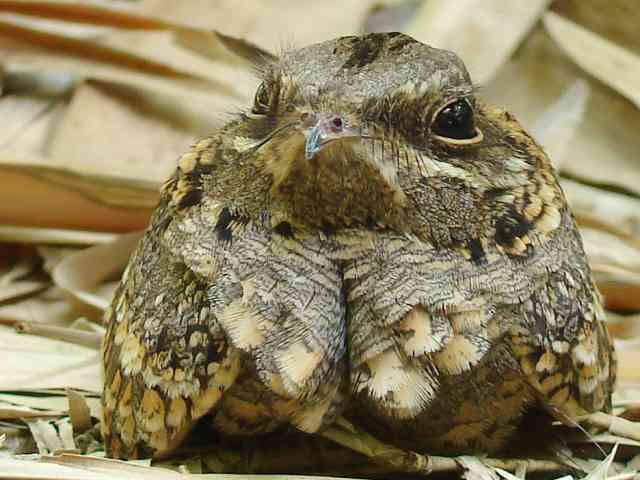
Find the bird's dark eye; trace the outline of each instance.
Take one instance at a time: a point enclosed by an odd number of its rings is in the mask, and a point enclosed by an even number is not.
[[[257,89],[252,110],[252,113],[257,114],[263,115],[269,113],[270,101],[270,96],[269,91],[265,82],[262,82]]]
[[[448,139],[461,140],[467,140],[475,138],[478,134],[475,126],[473,109],[467,100],[457,100],[446,105],[441,109],[437,113],[431,127],[432,131],[437,135]]]

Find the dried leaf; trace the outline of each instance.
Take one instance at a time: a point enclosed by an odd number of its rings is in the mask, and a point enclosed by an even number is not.
[[[73,428],[74,433],[79,434],[84,432],[92,428],[92,423],[90,410],[86,400],[82,394],[72,389],[67,389],[67,396],[69,404],[69,415]]]
[[[201,135],[212,128],[214,121],[210,111],[199,114],[189,111],[189,98],[170,102],[172,98],[152,96],[143,92],[98,82],[91,82],[79,86],[65,115],[58,127],[49,150],[51,157],[49,165],[69,168],[87,175],[103,175],[107,164],[110,177],[115,179],[150,181],[157,185],[161,184],[175,168],[177,158]],[[184,108],[181,103],[187,102]]]
[[[4,125],[0,135],[0,146],[3,156],[14,156],[18,154],[40,154],[44,149],[48,138],[58,118],[66,106],[64,99],[38,96],[32,84],[28,94],[11,92],[15,88],[13,76],[8,76],[5,82],[6,93],[0,97],[0,116],[3,120]],[[34,76],[26,74],[21,77]]]
[[[68,408],[68,398],[66,393],[66,389],[17,389],[10,391],[0,391],[0,402],[18,408],[55,413],[63,412],[65,415]],[[100,395],[94,392],[83,391],[81,392],[90,409],[91,415],[95,418],[100,418],[101,412]]]
[[[615,445],[611,452],[607,456],[597,467],[584,478],[584,480],[606,480],[608,473],[610,467],[616,454],[619,445]]]
[[[230,102],[247,100],[247,89],[256,83],[253,66],[246,58],[251,56],[251,45],[246,42],[221,41],[217,33],[210,28],[206,30],[180,29],[173,31],[140,32],[132,31],[114,33],[101,40],[101,45],[109,46],[116,49],[131,52],[137,56],[169,66],[177,71],[186,72],[195,78],[202,79],[206,84],[196,86],[203,90],[210,90],[212,94],[227,98]],[[257,57],[268,53],[256,47],[253,55]],[[240,50],[240,56],[229,49],[227,45]]]
[[[156,19],[143,16],[130,9],[124,9],[122,4],[116,4],[120,8],[115,8],[113,3],[109,2],[102,5],[82,3],[65,0],[56,1],[8,0],[10,1],[1,0],[0,5],[0,11],[43,18],[97,25],[108,26],[126,29],[154,30],[172,28],[171,24]]]
[[[581,418],[580,423],[606,430],[613,434],[637,441],[640,441],[640,423],[632,422],[628,420],[612,415],[601,412],[596,412]]]
[[[0,420],[8,420],[31,419],[54,417],[59,417],[64,415],[64,412],[49,410],[35,410],[26,408],[18,407],[5,406],[4,402],[0,402]]]
[[[0,223],[4,225],[62,228],[85,230],[89,229],[110,232],[128,231],[142,228],[147,225],[151,210],[157,200],[157,184],[130,181],[126,182],[107,176],[85,176],[69,170],[57,169],[36,165],[3,164],[0,160],[0,183],[4,186],[0,191],[0,204],[11,206],[0,213]],[[37,163],[46,163],[45,159]],[[122,208],[124,206],[137,208]]]
[[[640,108],[640,86],[637,81],[640,76],[640,57],[632,52],[591,32],[577,24],[553,12],[548,12],[544,17],[544,24],[547,30],[557,44],[583,69],[633,102]]]
[[[551,2],[547,0],[530,0],[526,2],[505,2],[501,0],[458,0],[454,2],[443,0],[429,0],[423,4],[412,24],[407,27],[406,32],[419,40],[437,47],[454,51],[463,59],[475,82],[483,84],[490,80],[512,54],[546,9]]]
[[[634,126],[640,124],[640,110],[626,99],[601,83],[587,78],[591,93],[582,122],[578,127],[574,138],[569,145],[570,154],[562,161],[562,170],[576,180],[586,181],[592,186],[609,186],[640,194],[640,164],[634,160],[640,150],[640,138]],[[494,80],[484,88],[481,95],[495,103],[503,105],[520,119],[525,126],[535,125],[535,121],[571,84],[585,75],[561,51],[544,31],[536,30],[514,57],[498,73]],[[589,50],[587,46],[581,45],[580,49]]]
[[[207,35],[211,37],[208,41],[207,56],[215,49],[219,52],[214,58],[219,58],[225,55],[223,46],[228,49],[227,55],[231,52],[237,52],[238,56],[252,62],[260,55],[269,54],[257,46],[240,39],[210,31],[211,25],[203,25],[203,29],[199,30],[176,22],[175,16],[167,16],[170,20],[164,21],[156,17],[144,16],[130,9],[124,10],[121,5],[115,6],[110,3],[102,5],[79,4],[66,1],[23,1],[0,1],[0,11],[6,11],[23,15],[29,15],[39,19],[45,18],[87,24],[115,27],[119,29],[148,31],[153,30],[169,30],[177,34],[189,33]],[[212,41],[219,43],[214,47]],[[151,10],[147,5],[146,10]],[[193,13],[201,13],[201,10]]]
[[[12,301],[32,295],[42,291],[52,285],[47,281],[18,281],[5,285],[0,285],[0,304],[10,301]]]
[[[77,81],[89,78],[146,91],[167,102],[171,99],[182,99],[176,105],[192,106],[202,112],[214,112],[231,109],[245,104],[249,93],[256,81],[247,62],[226,49],[220,41],[224,54],[215,64],[199,55],[174,45],[172,34],[167,32],[147,33],[123,33],[118,36],[109,36],[102,44],[84,39],[79,39],[0,21],[0,53],[6,52],[6,69],[15,75],[32,70],[61,71],[74,76]],[[159,54],[158,61],[149,60]]]
[[[172,21],[163,21],[159,19],[142,15],[133,11],[126,11],[111,4],[106,4],[102,6],[86,4],[76,4],[63,1],[0,1],[0,11],[6,11],[23,15],[31,15],[39,19],[44,18],[89,24],[113,27],[130,30],[171,30],[178,36],[185,34],[188,36],[178,39],[180,43],[189,44],[206,55],[217,59],[232,52],[253,63],[260,55],[270,55],[257,46],[240,39],[209,31],[210,26],[205,26],[207,30],[199,30],[175,23],[175,18],[169,17]],[[201,44],[206,36],[206,48]],[[225,47],[229,52],[223,52]]]
[[[607,308],[615,310],[623,310],[630,311],[640,309],[640,250],[634,239],[631,240],[602,229],[588,228],[582,227],[581,231],[584,242],[584,247],[593,271],[595,280],[605,299]]]
[[[633,241],[634,237],[640,235],[640,199],[629,195],[609,191],[566,179],[561,179],[561,184],[570,205],[580,224],[604,230],[624,238],[628,241]]]
[[[37,452],[37,447],[27,426],[21,423],[6,424],[0,426],[0,434],[5,436],[4,450],[0,448],[0,457],[10,458],[14,455],[32,454]]]
[[[183,475],[168,470],[145,466],[136,465],[131,462],[126,462],[117,460],[70,454],[65,454],[58,456],[42,456],[41,462],[49,464],[54,464],[62,466],[74,467],[81,471],[87,472],[99,472],[109,475],[107,478],[120,479],[124,476],[128,479],[134,480],[138,479],[145,480],[171,480],[184,478]]]
[[[12,257],[12,253],[18,258],[11,258],[12,263],[8,269],[0,274],[0,286],[7,286],[19,280],[25,279],[37,270],[39,261],[32,251],[26,250],[22,252],[15,252],[8,253],[7,258]]]
[[[71,306],[57,287],[51,287],[38,295],[21,300],[21,301],[0,306],[0,324],[9,326],[15,328],[16,325],[22,322],[36,322],[50,325],[67,326],[78,316],[72,309]]]
[[[494,468],[494,471],[500,476],[506,479],[507,480],[521,480],[525,477],[518,476],[510,473],[502,469],[498,468]]]
[[[577,80],[572,86],[568,88],[556,102],[548,108],[536,122],[532,128],[531,133],[542,146],[553,163],[555,168],[559,169],[579,125],[583,119],[587,101],[589,96],[589,85],[583,80]]]
[[[462,477],[468,480],[498,480],[499,478],[495,471],[483,464],[479,458],[472,456],[461,456],[456,458],[456,460],[464,470],[462,474]]]
[[[603,272],[606,268],[601,265],[595,265],[598,271],[595,276],[598,287],[600,291],[604,296],[607,308],[620,311],[627,312],[637,311],[640,307],[640,276],[636,275],[632,275],[625,271]]]
[[[63,419],[56,421],[37,419],[34,420],[26,419],[25,420],[36,442],[39,453],[43,455],[66,449],[76,449],[70,423],[68,419]]]
[[[585,245],[585,249],[590,261],[594,265],[601,266],[601,272],[614,274],[618,272],[623,275],[622,271],[627,271],[631,274],[636,273],[640,273],[640,250],[638,246],[620,237],[605,230],[583,227],[581,232]]]
[[[628,462],[627,467],[630,471],[631,470],[634,475],[637,475],[637,471],[639,471],[640,469],[640,455],[636,455],[632,460]],[[633,478],[635,477],[630,477]]]
[[[618,339],[629,340],[636,338],[640,338],[640,314],[628,315],[622,315],[611,312],[607,312],[607,325],[608,329],[614,338]]]
[[[0,226],[0,242],[21,243],[31,243],[41,245],[89,245],[111,241],[115,238],[114,234],[86,231],[56,229],[46,229],[25,227],[5,226]]]
[[[258,66],[276,61],[276,56],[255,44],[244,39],[224,34],[220,32],[203,32],[192,29],[175,31],[175,40],[179,44],[209,58],[214,59],[218,58],[218,50],[217,45],[212,45],[211,36],[216,35],[218,40],[224,44],[229,50],[248,61],[251,65]]]
[[[23,334],[29,334],[62,341],[98,350],[100,349],[103,336],[102,332],[89,332],[74,328],[70,328],[59,326],[33,322],[19,322],[14,325],[17,331]]]
[[[0,349],[3,353],[3,373],[0,377],[0,390],[7,390],[31,388],[50,388],[67,387],[92,391],[101,391],[102,385],[100,374],[100,356],[95,350],[59,341],[31,335],[22,335],[15,332],[12,328],[0,326]]]
[[[142,234],[138,231],[118,237],[115,241],[85,249],[67,257],[57,265],[52,274],[54,282],[80,304],[87,308],[87,312],[99,318],[110,302],[110,297],[99,296],[95,293],[98,286],[106,281],[116,278],[123,269]]]
[[[223,88],[221,84],[212,81],[172,67],[161,62],[155,62],[126,50],[102,45],[90,40],[48,31],[44,29],[26,26],[5,17],[0,20],[0,50],[11,49],[13,54],[7,58],[8,70],[15,70],[16,66],[29,64],[33,68],[34,64],[30,61],[39,60],[50,67],[67,65],[62,70],[85,77],[126,80],[132,83],[145,83],[164,84],[169,79],[194,88]],[[58,51],[63,51],[65,55],[61,56]]]
[[[57,187],[66,189],[96,202],[115,207],[133,207],[142,209],[155,207],[158,197],[159,183],[147,180],[127,180],[115,178],[111,175],[102,173],[91,175],[87,175],[66,167],[54,168],[45,165],[64,162],[48,157],[30,157],[26,159],[8,159],[4,164],[0,162],[0,172],[10,174],[29,175],[32,179],[50,183]],[[121,215],[126,217],[127,209],[121,208]]]
[[[8,458],[0,458],[0,480],[32,479],[45,480],[87,480],[89,477],[92,480],[122,480],[123,477],[115,473],[111,474],[102,472],[91,472],[90,477],[85,469],[72,468],[58,465],[52,465],[40,463],[30,460],[19,460]]]
[[[58,101],[58,105],[64,107],[67,103],[63,101],[72,93],[75,83],[73,76],[64,72],[48,71],[33,71],[13,72],[7,71],[4,80],[6,90],[10,95],[3,97],[3,100],[8,97],[17,103],[37,101],[31,117],[35,119],[39,119],[43,116],[39,113],[45,105],[46,106],[53,101]],[[33,152],[42,152],[44,138],[39,142],[34,142],[38,147]],[[26,125],[32,128],[33,122],[30,122]]]
[[[583,443],[590,443],[604,445],[614,445],[618,444],[620,446],[635,447],[635,449],[640,448],[640,442],[621,435],[616,435],[609,433],[604,433],[602,434],[594,435],[585,440],[583,438]]]
[[[404,31],[406,27],[413,20],[421,2],[415,0],[411,1],[395,0],[387,0],[379,3],[368,16],[364,31],[369,32],[379,32]]]
[[[617,43],[634,52],[640,52],[640,37],[638,33],[638,25],[640,25],[640,12],[638,8],[637,0],[591,0],[587,1],[575,0],[567,0],[559,2],[553,2],[552,9],[556,12],[600,36]]]
[[[176,2],[172,0],[144,0],[142,13],[171,22],[179,23],[203,30],[215,29],[227,35],[245,39],[269,51],[275,52],[292,45],[298,47],[340,36],[356,34],[362,31],[369,13],[379,1],[373,0],[345,1],[339,0],[325,0],[321,2],[278,0],[272,0],[268,2],[256,2],[252,0],[218,0],[214,3],[207,0],[191,0],[187,2]]]

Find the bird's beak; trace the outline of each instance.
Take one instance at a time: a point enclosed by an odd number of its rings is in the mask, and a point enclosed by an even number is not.
[[[308,160],[312,159],[316,154],[328,144],[337,140],[348,138],[360,137],[360,131],[351,125],[346,116],[336,115],[329,115],[325,116],[308,114],[301,122],[308,128],[305,133],[306,138],[305,153],[305,158]]]

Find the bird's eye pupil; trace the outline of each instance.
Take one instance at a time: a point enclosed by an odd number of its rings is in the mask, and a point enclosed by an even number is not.
[[[459,140],[470,139],[475,137],[477,133],[475,128],[474,115],[473,110],[467,100],[458,100],[447,105],[438,112],[432,126],[432,130],[439,136]]]

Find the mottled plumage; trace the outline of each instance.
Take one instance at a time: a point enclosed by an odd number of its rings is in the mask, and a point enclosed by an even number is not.
[[[509,113],[477,101],[465,67],[453,53],[428,47],[404,35],[391,33],[337,39],[287,53],[267,66],[253,108],[200,142],[179,160],[176,172],[166,183],[151,225],[126,269],[107,318],[108,329],[103,349],[105,378],[103,431],[109,455],[118,457],[163,456],[180,444],[196,421],[205,415],[220,434],[260,434],[288,425],[315,433],[343,414],[384,441],[417,451],[452,453],[501,450],[529,407],[542,406],[560,417],[609,408],[615,373],[614,354],[579,234],[548,158]]]

